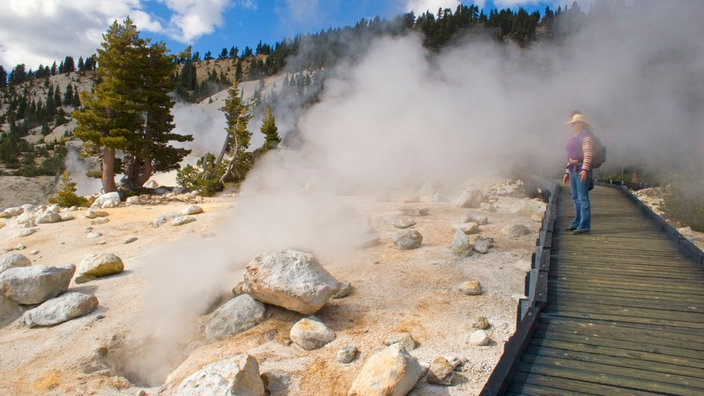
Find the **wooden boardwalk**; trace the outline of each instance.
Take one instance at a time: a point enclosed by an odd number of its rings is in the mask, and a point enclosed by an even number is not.
[[[505,372],[503,380],[492,375],[482,394],[529,395],[618,395],[666,394],[671,395],[704,395],[704,269],[700,260],[690,257],[663,231],[662,227],[648,217],[621,192],[613,188],[598,186],[590,194],[592,209],[592,230],[590,234],[574,235],[563,229],[569,225],[573,209],[567,188],[562,188],[557,203],[557,213],[549,249],[549,271],[533,274],[547,277],[547,298],[532,305],[524,320],[530,324],[515,337],[523,339],[506,345],[519,351],[505,351],[501,360],[514,358],[512,362],[499,362]]]

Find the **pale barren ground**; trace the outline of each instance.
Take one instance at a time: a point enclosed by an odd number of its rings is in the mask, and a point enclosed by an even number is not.
[[[503,345],[514,330],[517,299],[523,292],[525,271],[516,268],[517,261],[529,262],[540,225],[538,221],[513,213],[518,208],[530,204],[542,211],[543,203],[536,199],[498,197],[496,214],[457,207],[452,195],[447,202],[404,203],[401,196],[382,201],[345,197],[357,211],[366,215],[381,238],[377,246],[361,250],[344,261],[322,263],[337,279],[350,281],[354,290],[349,297],[330,301],[318,314],[337,335],[337,339],[318,351],[304,351],[289,342],[288,331],[302,315],[268,306],[269,319],[253,328],[223,341],[206,344],[196,335],[184,341],[184,348],[172,351],[175,360],[163,363],[162,371],[171,374],[153,387],[139,387],[122,376],[138,381],[132,373],[121,372],[119,348],[139,355],[139,347],[125,344],[146,301],[150,284],[145,272],[152,263],[140,259],[171,242],[186,244],[195,239],[217,235],[238,201],[232,197],[208,198],[200,205],[205,211],[196,222],[179,227],[167,225],[155,229],[149,223],[158,215],[184,208],[186,203],[154,206],[136,206],[108,209],[110,222],[92,227],[104,234],[100,239],[87,239],[85,235],[91,221],[83,217],[84,211],[74,212],[77,220],[40,226],[35,234],[24,238],[17,237],[20,229],[13,219],[5,219],[6,226],[0,230],[0,250],[25,244],[23,252],[35,264],[60,265],[79,262],[91,252],[113,252],[125,261],[125,273],[79,285],[71,283],[70,289],[95,293],[101,306],[91,314],[48,328],[26,328],[20,319],[0,330],[0,395],[62,394],[170,394],[183,378],[208,363],[247,351],[258,359],[261,371],[286,372],[290,377],[289,395],[344,395],[368,356],[383,347],[383,339],[398,332],[409,331],[419,344],[412,354],[427,365],[435,356],[457,357],[467,362],[458,370],[453,386],[443,387],[420,382],[411,395],[471,395],[479,392],[502,353]],[[489,253],[460,259],[453,256],[448,248],[453,238],[452,226],[464,213],[485,213],[490,223],[481,227],[481,236],[495,238],[495,246]],[[422,248],[402,252],[394,247],[391,236],[396,230],[389,221],[403,206],[420,206],[430,209],[428,216],[418,217],[415,227],[424,237]],[[492,344],[480,347],[469,345],[468,340],[476,316],[486,316],[491,324]],[[94,361],[100,347],[117,365],[113,371],[86,373],[86,365]],[[508,224],[524,224],[531,228],[532,235],[508,240],[500,230]],[[356,346],[360,352],[358,359],[350,364],[340,364],[335,359],[338,349],[347,345]],[[457,290],[461,282],[472,279],[480,281],[485,292],[479,296],[468,296]],[[131,236],[138,240],[130,244],[122,243]],[[232,287],[241,280],[241,276],[233,276]],[[202,252],[203,260],[207,260],[208,252]]]

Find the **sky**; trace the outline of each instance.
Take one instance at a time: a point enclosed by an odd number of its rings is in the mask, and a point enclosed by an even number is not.
[[[281,40],[294,37],[298,34],[314,33],[326,28],[353,25],[362,18],[370,19],[375,17],[390,18],[409,11],[419,14],[427,10],[434,12],[441,7],[454,9],[460,4],[475,4],[483,9],[524,7],[529,10],[543,11],[548,4],[555,10],[559,5],[571,4],[572,0],[478,0],[474,2],[455,0],[109,0],[5,0],[0,18],[0,63],[8,72],[20,63],[34,70],[40,65],[50,65],[55,61],[59,64],[67,55],[76,59],[94,54],[102,41],[102,35],[116,19],[120,21],[128,16],[135,22],[143,37],[165,43],[172,53],[178,53],[188,46],[203,55],[210,50],[215,57],[225,48],[237,47],[241,50],[248,46],[253,49],[261,41],[272,45]],[[585,5],[593,0],[578,0]]]

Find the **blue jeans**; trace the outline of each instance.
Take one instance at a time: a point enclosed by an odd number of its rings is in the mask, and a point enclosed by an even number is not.
[[[584,182],[580,181],[579,169],[569,172],[569,179],[571,191],[570,190],[574,208],[574,218],[570,224],[570,227],[580,230],[590,230],[590,204],[588,192],[589,192],[589,181],[591,177],[591,169],[588,173],[587,178]]]

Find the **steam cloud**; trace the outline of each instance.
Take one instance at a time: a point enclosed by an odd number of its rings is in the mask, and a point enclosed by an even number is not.
[[[338,67],[326,82],[321,102],[309,109],[299,121],[297,145],[268,154],[251,173],[242,190],[230,220],[217,237],[172,250],[152,263],[160,275],[151,282],[156,297],[149,311],[170,313],[161,317],[163,328],[179,328],[199,313],[213,296],[229,289],[242,278],[235,275],[251,257],[268,249],[295,247],[316,251],[326,263],[340,258],[340,253],[350,250],[363,221],[346,209],[346,194],[414,191],[427,181],[440,183],[457,192],[466,180],[490,175],[509,175],[514,169],[532,170],[547,175],[560,175],[564,162],[564,146],[571,133],[565,124],[572,109],[581,109],[609,150],[606,169],[637,162],[662,171],[672,170],[682,162],[701,162],[704,142],[702,110],[704,86],[704,52],[702,48],[704,4],[695,1],[664,5],[659,2],[639,2],[623,11],[606,13],[583,27],[579,34],[559,43],[538,43],[530,50],[474,39],[432,57],[421,45],[420,36],[381,39],[374,43],[362,61]],[[185,334],[171,338],[162,331],[160,340],[167,345]]]

